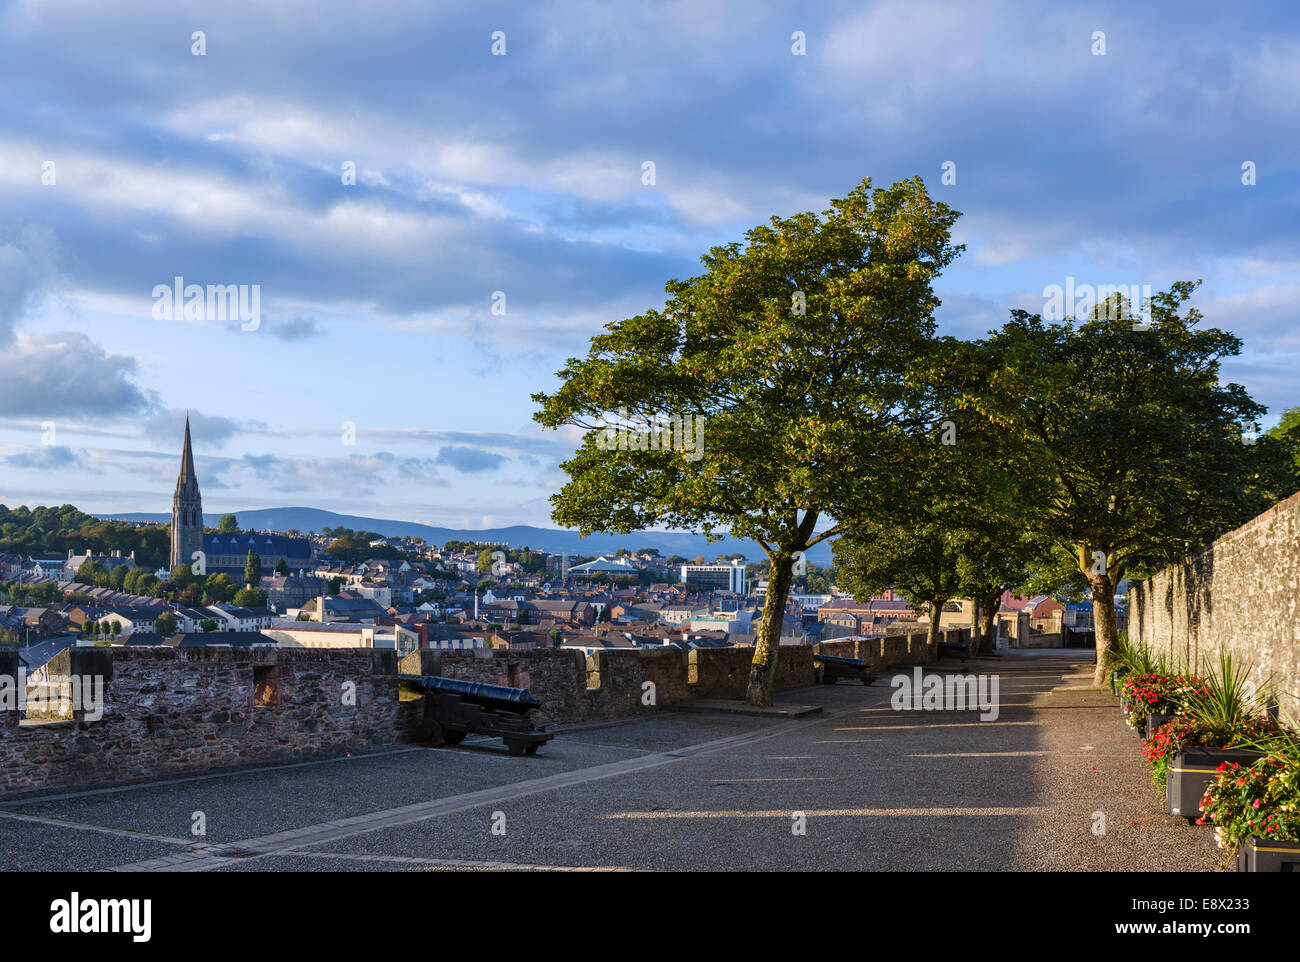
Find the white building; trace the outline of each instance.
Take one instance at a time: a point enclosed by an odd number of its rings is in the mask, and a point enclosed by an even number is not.
[[[745,566],[742,560],[726,565],[681,565],[679,581],[697,586],[703,590],[714,591],[730,591],[743,596],[745,592]]]

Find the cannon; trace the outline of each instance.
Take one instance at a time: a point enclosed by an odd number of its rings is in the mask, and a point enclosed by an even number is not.
[[[542,703],[527,690],[439,676],[411,675],[398,675],[400,681],[420,691],[424,696],[424,712],[421,733],[422,740],[431,745],[457,745],[470,733],[500,737],[512,754],[534,755],[540,747],[554,737],[543,727],[534,726],[526,715]]]
[[[876,677],[865,660],[836,656],[813,654],[814,662],[820,662],[822,669],[822,684],[835,685],[840,677],[860,679],[864,685],[870,686]]]
[[[939,641],[938,646],[937,658],[941,658],[945,655],[955,655],[959,657],[962,662],[966,662],[970,654],[970,646],[966,644],[953,642]]]

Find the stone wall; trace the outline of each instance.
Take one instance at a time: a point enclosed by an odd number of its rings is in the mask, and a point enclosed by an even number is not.
[[[79,789],[276,762],[333,756],[414,741],[419,729],[424,701],[401,687],[397,674],[431,674],[529,689],[541,702],[532,719],[542,725],[597,721],[656,711],[688,698],[742,698],[745,692],[753,649],[608,650],[585,657],[580,651],[551,649],[442,651],[422,649],[398,661],[394,651],[369,649],[73,648],[61,652],[49,666],[50,677],[103,679],[103,716],[95,719],[61,701],[58,720],[19,724],[16,713],[0,714],[0,798]],[[882,639],[850,639],[817,646],[780,646],[773,686],[779,691],[808,687],[818,680],[813,651],[863,658],[877,670],[935,661],[923,634]],[[0,676],[17,674],[16,653],[0,651]]]
[[[146,780],[174,774],[212,771],[243,765],[334,755],[393,744],[412,732],[416,703],[399,700],[395,653],[368,649],[337,651],[262,648],[241,649],[116,648],[69,648],[50,664],[50,676],[103,680],[102,718],[88,719],[84,707],[63,720],[0,728],[0,796]]]
[[[1198,673],[1217,666],[1220,652],[1228,652],[1254,665],[1257,684],[1272,680],[1281,709],[1300,721],[1300,497],[1299,493],[1190,556],[1187,560],[1130,586],[1128,620],[1130,637],[1172,656],[1178,664]]]

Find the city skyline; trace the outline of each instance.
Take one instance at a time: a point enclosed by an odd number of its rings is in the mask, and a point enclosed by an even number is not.
[[[221,12],[160,5],[125,12],[17,2],[0,14],[0,75],[15,94],[0,125],[0,503],[73,505],[96,514],[164,511],[175,482],[175,451],[188,409],[209,512],[295,505],[451,527],[551,526],[548,501],[578,432],[545,433],[531,423],[531,393],[554,389],[554,372],[607,322],[662,305],[664,281],[700,272],[699,255],[773,215],[823,209],[868,174],[880,185],[920,174],[935,197],[964,212],[953,238],[968,248],[938,281],[940,332],[971,338],[1000,325],[1013,307],[1042,312],[1048,285],[1152,285],[1205,278],[1192,304],[1246,344],[1223,371],[1271,408],[1265,428],[1289,405],[1300,329],[1290,309],[1300,286],[1293,157],[1300,30],[1278,17],[1267,34],[1234,13],[1199,4],[1196,18],[1105,3],[1089,11],[1045,10],[1031,20],[1009,3],[968,10],[893,3],[801,7],[670,4],[640,11],[569,2],[521,12],[501,3],[438,13],[403,7],[269,16],[248,4]],[[258,286],[260,322],[156,317],[155,288],[183,282]]]

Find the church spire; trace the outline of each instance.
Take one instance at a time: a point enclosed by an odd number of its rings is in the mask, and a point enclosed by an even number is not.
[[[196,478],[191,445],[191,439],[189,419],[187,414],[186,418],[181,470],[178,481],[182,485],[191,480]]]
[[[170,565],[173,572],[180,563],[193,565],[201,555],[203,547],[203,519],[201,498],[193,459],[190,426],[187,414],[181,467],[173,500],[171,535]]]

